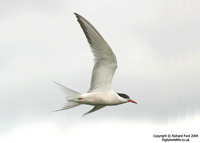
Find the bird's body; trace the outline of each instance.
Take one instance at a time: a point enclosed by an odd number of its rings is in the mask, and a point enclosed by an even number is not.
[[[59,110],[55,110],[57,111],[64,110],[75,107],[82,104],[93,105],[94,107],[93,109],[83,115],[86,115],[102,108],[106,106],[109,106],[116,105],[129,102],[136,103],[136,102],[130,99],[126,94],[114,92],[112,88],[112,80],[115,72],[117,68],[117,61],[116,57],[114,53],[107,43],[95,28],[86,19],[79,15],[80,14],[75,13],[76,16],[79,23],[85,34],[89,44],[94,57],[95,64],[93,69],[91,83],[90,88],[87,93],[82,94],[66,87],[60,84],[55,82],[57,84],[64,89],[64,90],[67,94],[66,98],[67,102],[64,107]]]
[[[94,106],[97,105],[103,105],[107,106],[116,105],[123,103],[123,101],[119,99],[121,98],[115,93],[115,92],[111,90],[111,91],[100,92],[96,92],[86,93],[82,94],[74,100],[75,99],[71,100],[71,101],[83,104],[94,105]]]

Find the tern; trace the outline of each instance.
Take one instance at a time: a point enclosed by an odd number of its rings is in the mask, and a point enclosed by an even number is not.
[[[92,73],[91,84],[89,89],[87,93],[80,93],[60,84],[54,81],[57,85],[58,85],[65,91],[66,95],[66,101],[67,101],[64,106],[60,109],[55,111],[59,111],[69,109],[78,106],[82,104],[85,104],[94,106],[90,111],[86,112],[83,116],[103,108],[103,107],[108,106],[112,106],[130,102],[133,103],[137,104],[135,101],[131,100],[129,96],[123,93],[117,93],[113,91],[112,86],[112,80],[115,72],[117,68],[117,61],[116,57],[114,53],[110,47],[104,39],[96,29],[90,22],[80,15],[76,13],[74,13],[86,37],[89,44],[94,57],[94,65]]]

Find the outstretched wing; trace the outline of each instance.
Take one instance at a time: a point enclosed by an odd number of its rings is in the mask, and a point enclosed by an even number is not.
[[[83,115],[82,117],[89,114],[102,108],[106,106],[103,105],[99,105],[95,106],[89,111],[84,114]]]
[[[108,90],[112,88],[112,80],[117,67],[117,62],[116,57],[112,50],[107,43],[95,28],[84,18],[78,14],[75,13],[76,16],[79,23],[83,30],[90,45],[92,52],[94,56],[94,60],[95,62],[92,75],[91,83],[90,87],[89,92],[91,92],[95,90]]]

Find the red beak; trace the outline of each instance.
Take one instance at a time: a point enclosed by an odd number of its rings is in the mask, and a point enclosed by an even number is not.
[[[130,102],[137,104],[138,103],[130,99],[127,101]]]

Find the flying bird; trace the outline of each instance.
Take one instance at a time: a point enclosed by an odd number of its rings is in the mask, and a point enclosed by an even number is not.
[[[60,109],[55,111],[59,111],[68,109],[84,104],[95,106],[89,111],[82,115],[84,116],[98,110],[106,106],[112,106],[130,102],[133,103],[137,104],[135,101],[131,100],[129,96],[123,93],[117,93],[113,91],[112,86],[112,80],[115,72],[117,68],[117,61],[116,57],[114,53],[110,47],[94,26],[83,17],[80,15],[76,13],[74,13],[86,37],[89,44],[94,57],[94,66],[93,68],[91,82],[90,87],[87,93],[80,93],[60,84],[56,82],[53,83],[55,83],[61,87],[66,93],[66,101],[67,101],[64,106]]]

